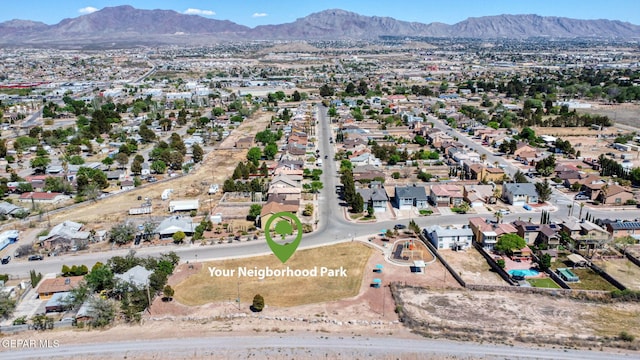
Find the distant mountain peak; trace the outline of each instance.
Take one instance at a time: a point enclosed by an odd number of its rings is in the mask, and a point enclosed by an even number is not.
[[[251,28],[226,20],[211,19],[196,15],[185,15],[172,10],[147,10],[137,9],[129,5],[106,7],[93,13],[63,20],[57,24],[52,25],[26,20],[12,20],[0,24],[0,44],[10,45],[29,44],[51,45],[56,44],[68,44],[125,43],[130,46],[138,44],[200,44],[231,40],[333,40],[338,39],[373,40],[385,36],[491,38],[522,38],[539,37],[562,38],[595,38],[640,39],[640,27],[626,22],[607,20],[580,20],[561,17],[549,17],[532,14],[513,15],[509,14],[471,18],[452,25],[436,22],[427,24],[403,21],[389,17],[367,16],[340,9],[329,9],[313,13],[289,23],[274,25],[265,25]]]

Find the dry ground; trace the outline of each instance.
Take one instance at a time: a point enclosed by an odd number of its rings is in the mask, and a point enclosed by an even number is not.
[[[616,124],[620,124],[636,128],[640,127],[640,119],[638,115],[640,112],[640,105],[627,103],[625,104],[615,104],[611,105],[597,104],[591,109],[579,110],[579,112],[608,116],[609,118],[613,119]]]
[[[508,284],[496,273],[490,270],[490,267],[485,259],[474,247],[465,251],[454,251],[444,250],[439,252],[442,257],[455,269],[466,283],[480,285],[490,285],[507,286]]]
[[[640,290],[640,268],[625,258],[626,259],[613,259],[605,261],[594,261],[595,264],[604,270],[614,278],[619,281],[628,288],[632,290]]]
[[[427,292],[416,289],[406,288],[399,291],[404,302],[403,309],[413,316],[422,320],[428,325],[425,330],[434,335],[468,334],[472,340],[495,340],[497,336],[502,341],[509,342],[518,338],[524,339],[531,337],[530,341],[539,338],[539,343],[544,342],[545,336],[552,339],[565,338],[582,338],[607,336],[614,337],[625,331],[637,337],[640,336],[640,303],[621,303],[605,304],[573,300],[561,297],[554,297],[546,295],[517,293],[454,291],[433,291]]]

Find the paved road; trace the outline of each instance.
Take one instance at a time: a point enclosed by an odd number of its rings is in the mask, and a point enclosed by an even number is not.
[[[49,348],[20,348],[14,343],[16,351],[0,352],[0,359],[10,359],[15,360],[59,357],[70,358],[89,358],[93,356],[117,358],[205,358],[216,357],[233,358],[265,357],[282,358],[310,357],[317,358],[377,358],[393,356],[400,357],[421,355],[427,358],[435,356],[447,356],[456,358],[509,359],[595,360],[622,359],[639,359],[638,355],[634,354],[629,355],[605,352],[552,349],[535,349],[522,347],[425,339],[403,339],[391,337],[343,337],[327,335],[310,336],[305,334],[265,336],[219,336],[204,338],[181,338],[103,343],[76,345],[64,345],[64,339],[55,339],[55,333],[50,336]],[[4,349],[13,344],[2,342]],[[59,340],[56,348],[54,340]]]

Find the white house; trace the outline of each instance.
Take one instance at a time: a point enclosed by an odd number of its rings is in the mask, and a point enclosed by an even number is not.
[[[464,250],[470,247],[473,241],[473,230],[467,226],[460,228],[456,228],[452,226],[443,227],[438,225],[435,225],[423,230],[424,234],[437,249],[441,249]]]

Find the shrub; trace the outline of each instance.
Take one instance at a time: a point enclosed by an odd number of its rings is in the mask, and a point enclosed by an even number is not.
[[[251,310],[254,312],[260,312],[263,310],[264,306],[264,299],[261,295],[257,294],[256,294],[253,299],[252,305],[251,306]]]
[[[626,332],[627,331],[623,331],[619,334],[618,338],[623,341],[631,342],[635,340],[635,336]]]

